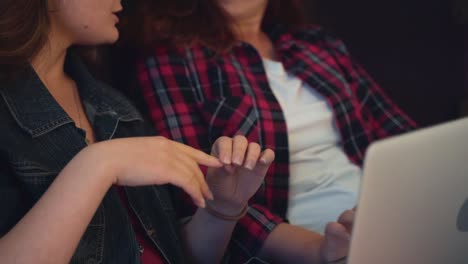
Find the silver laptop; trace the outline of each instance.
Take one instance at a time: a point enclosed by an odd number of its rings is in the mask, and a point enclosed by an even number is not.
[[[468,118],[460,120],[421,130],[374,143],[369,149],[366,155],[361,193],[354,226],[348,264],[468,264]]]

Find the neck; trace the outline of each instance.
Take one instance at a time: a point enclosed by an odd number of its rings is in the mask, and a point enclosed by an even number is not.
[[[262,18],[261,16],[259,17],[252,17],[248,19],[234,20],[233,24],[233,28],[236,35],[240,40],[244,41],[249,42],[249,40],[254,40],[259,38],[262,37],[264,33],[263,33],[261,25],[262,23]]]
[[[63,39],[61,39],[53,33],[52,29],[49,34],[48,41],[44,46],[38,53],[30,62],[33,68],[38,75],[41,80],[48,86],[47,84],[59,82],[57,81],[61,80],[66,79],[66,75],[64,71],[64,66],[66,54],[68,49],[70,45]]]
[[[258,38],[263,34],[262,29],[262,23],[267,4],[267,1],[253,1],[247,4],[245,1],[229,0],[221,0],[220,3],[222,7],[227,13],[230,17],[232,24],[232,28],[236,37],[240,40],[245,41],[250,39],[254,39]]]
[[[230,16],[234,33],[239,41],[242,41],[248,43],[257,49],[257,50],[262,57],[270,59],[276,59],[276,54],[274,50],[273,44],[270,39],[265,33],[262,28],[262,24],[267,2],[262,5],[261,4],[247,8],[243,8],[243,2],[231,1],[226,0],[223,5],[224,8]]]

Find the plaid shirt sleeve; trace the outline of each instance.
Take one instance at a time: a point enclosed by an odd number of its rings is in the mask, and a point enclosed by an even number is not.
[[[410,131],[417,127],[416,123],[409,117],[394,103],[389,99],[382,89],[369,75],[350,55],[346,47],[343,42],[327,34],[326,39],[331,48],[331,53],[334,54],[344,72],[352,90],[359,102],[361,113],[364,119],[367,119],[368,125],[373,134],[374,139],[380,139]]]
[[[247,216],[239,221],[233,233],[232,242],[230,249],[231,259],[233,263],[239,263],[247,261],[250,258],[254,257],[258,254],[267,238],[277,225],[285,221],[281,218],[271,213],[269,209],[257,204],[254,204],[250,206]]]

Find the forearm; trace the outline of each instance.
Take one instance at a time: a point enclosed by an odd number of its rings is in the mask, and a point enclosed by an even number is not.
[[[190,222],[185,225],[182,230],[182,239],[187,253],[192,259],[193,263],[219,263],[223,257],[230,240],[233,231],[237,222],[235,221],[226,221],[209,214],[205,209],[199,208],[192,218]]]
[[[68,263],[72,256],[87,226],[112,182],[110,177],[105,177],[103,165],[97,164],[97,159],[88,158],[82,151],[76,158],[65,167],[45,193],[29,212],[22,218],[10,232],[0,239],[0,263]]]
[[[320,263],[320,246],[323,239],[323,236],[300,227],[284,223],[277,226],[271,233],[266,240],[260,252],[260,258],[277,263]]]

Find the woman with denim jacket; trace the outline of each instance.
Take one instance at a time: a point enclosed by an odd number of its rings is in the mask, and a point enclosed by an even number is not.
[[[0,5],[0,121],[2,133],[0,140],[0,263],[184,263],[188,262],[211,263],[219,262],[223,256],[236,221],[247,212],[247,201],[259,187],[275,154],[269,149],[262,151],[257,143],[249,143],[244,137],[218,138],[210,155],[162,137],[150,137],[141,116],[129,102],[114,90],[93,78],[70,47],[78,45],[93,45],[113,43],[118,37],[116,15],[122,8],[119,0],[1,0]],[[177,226],[173,207],[169,194],[170,184],[185,190],[199,207],[197,213]],[[209,167],[206,179],[202,174],[199,164]]]

